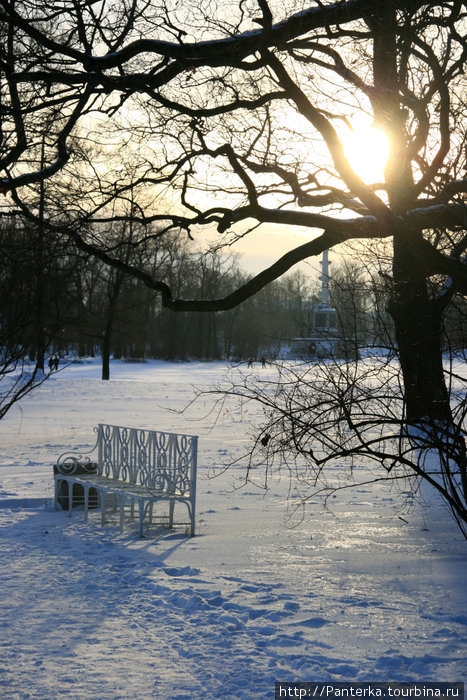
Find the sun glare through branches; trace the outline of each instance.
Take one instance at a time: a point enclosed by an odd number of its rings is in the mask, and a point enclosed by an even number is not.
[[[380,130],[374,127],[371,121],[361,118],[353,122],[351,130],[347,130],[341,135],[345,153],[354,171],[368,184],[373,183],[379,183],[384,181],[384,170],[389,153],[389,141],[385,134]]]

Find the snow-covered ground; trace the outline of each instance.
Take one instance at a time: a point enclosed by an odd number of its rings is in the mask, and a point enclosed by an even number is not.
[[[194,386],[207,388],[220,381],[227,367],[221,363],[111,363],[111,382],[101,382],[97,361],[73,365],[55,375],[0,422],[0,696],[6,700],[65,697],[74,699],[273,698],[275,681],[466,681],[466,545],[446,512],[438,505],[429,510],[407,500],[403,512],[396,492],[369,487],[345,492],[336,500],[332,515],[313,501],[304,521],[293,529],[287,527],[286,483],[273,482],[267,495],[249,485],[240,491],[231,487],[240,469],[210,479],[211,471],[246,448],[250,416],[234,407],[214,425],[206,415],[209,405],[197,404],[184,414],[173,413],[191,401]],[[93,426],[100,422],[200,434],[197,522],[198,534],[193,540],[178,531],[139,541],[130,527],[120,536],[116,523],[100,528],[95,512],[86,525],[78,511],[72,518],[51,509],[53,490],[52,464],[57,456],[68,448],[94,444]]]

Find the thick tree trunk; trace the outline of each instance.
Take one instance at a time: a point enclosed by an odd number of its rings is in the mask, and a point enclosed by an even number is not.
[[[395,224],[393,240],[393,267],[394,297],[389,309],[395,324],[396,339],[402,371],[406,409],[406,420],[410,423],[416,423],[425,418],[442,421],[453,422],[442,367],[442,323],[443,301],[430,298],[427,281],[427,272],[418,244],[423,234],[406,226]],[[389,3],[378,15],[369,18],[368,22],[375,33],[373,65],[375,86],[379,96],[373,103],[376,120],[389,136],[391,149],[385,171],[390,209],[396,217],[412,207],[413,176],[407,151],[407,140],[404,127],[404,113],[400,110],[396,34],[396,11]]]
[[[36,370],[44,371],[45,363],[45,295],[44,262],[44,230],[43,225],[45,210],[45,187],[42,181],[40,185],[39,202],[39,214],[40,224],[37,230],[35,271],[36,275],[36,337],[37,354],[36,357]],[[45,138],[43,138],[41,146],[41,168],[44,168],[45,158]]]
[[[407,422],[416,423],[424,418],[450,423],[452,419],[448,393],[445,381],[442,357],[442,320],[443,306],[440,300],[430,298],[423,270],[423,263],[413,251],[409,241],[403,239],[403,233],[394,238],[394,249],[393,270],[395,295],[390,311],[395,323],[396,338],[404,385]]]
[[[35,272],[36,279],[35,298],[35,331],[36,353],[36,370],[44,371],[45,363],[45,350],[46,346],[45,333],[45,294],[44,263],[44,232],[42,226],[37,229],[36,249]]]
[[[106,321],[103,338],[102,347],[102,380],[109,380],[110,376],[110,363],[111,345],[115,312],[117,300],[121,289],[122,277],[118,272],[116,278],[110,292]]]
[[[443,312],[446,303],[444,298],[430,298],[421,258],[414,253],[413,238],[409,233],[408,240],[400,231],[394,239],[393,271],[395,294],[390,310],[395,324],[396,339],[402,374],[405,405],[405,421],[408,425],[423,426],[425,450],[435,450],[439,453],[440,464],[452,510],[459,523],[467,521],[466,503],[467,499],[467,469],[466,446],[462,431],[462,426],[457,424],[452,413],[443,366],[442,339]]]
[[[109,380],[110,376],[110,354],[111,348],[112,326],[112,317],[110,313],[107,320],[107,321],[103,339],[102,348],[102,380]]]

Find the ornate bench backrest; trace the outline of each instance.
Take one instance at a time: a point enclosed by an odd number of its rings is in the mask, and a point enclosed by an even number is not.
[[[177,493],[190,498],[195,487],[197,452],[197,437],[195,436],[116,426],[104,424],[99,424],[97,429],[98,469],[99,474],[129,482],[143,485],[158,492]]]

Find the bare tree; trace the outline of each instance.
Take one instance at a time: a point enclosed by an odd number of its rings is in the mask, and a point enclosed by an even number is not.
[[[134,0],[58,3],[41,0],[0,0],[2,117],[1,186],[10,203],[36,224],[41,221],[31,196],[44,180],[55,201],[68,201],[54,216],[53,206],[44,225],[68,234],[78,247],[135,276],[160,293],[163,306],[176,311],[212,311],[233,308],[300,261],[347,241],[392,241],[390,312],[394,322],[405,425],[418,426],[428,419],[449,434],[449,458],[455,467],[465,509],[467,479],[463,428],[452,407],[442,361],[442,318],[455,295],[465,295],[467,288],[466,262],[465,95],[464,68],[467,56],[465,4],[456,0],[441,2],[366,0],[322,1],[306,6],[260,0],[235,3],[189,2],[180,7]],[[310,230],[310,239],[232,292],[220,299],[176,299],[166,280],[117,258],[82,232],[78,222],[105,220],[130,198],[136,205],[131,217],[146,224],[158,222],[158,236],[179,227],[194,238],[202,231],[216,229],[221,243],[229,243],[261,226],[301,227]],[[367,181],[346,154],[344,134],[357,113],[366,114],[388,136],[390,152],[381,181]],[[123,158],[132,156],[138,174],[129,181],[120,170]],[[42,167],[38,167],[37,146],[47,125]]]
[[[454,422],[451,427],[427,416],[416,424],[407,422],[398,358],[394,353],[361,357],[353,362],[334,358],[313,362],[273,362],[267,376],[234,368],[225,382],[207,393],[216,397],[215,416],[233,401],[246,405],[256,404],[261,407],[260,417],[252,421],[250,450],[235,462],[245,468],[244,481],[267,489],[273,475],[285,472],[289,477],[291,491],[300,496],[293,509],[303,513],[309,500],[318,494],[325,495],[324,503],[339,491],[372,483],[400,482],[404,490],[416,494],[423,482],[439,494],[451,511],[462,533],[467,536],[463,477],[459,457],[459,434],[453,425],[464,425],[466,415],[465,386],[454,362],[447,370]]]
[[[0,223],[0,247],[2,251],[0,262],[0,420],[14,404],[41,384],[47,376],[42,369],[28,360],[28,355],[37,340],[34,319],[31,315],[31,308],[35,308],[36,290],[31,282],[31,275],[21,274],[21,268],[29,252],[29,242],[20,221],[12,217]],[[31,272],[33,264],[28,265],[24,265]]]

